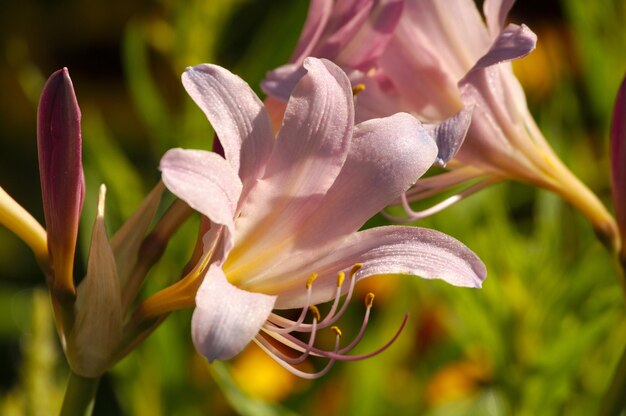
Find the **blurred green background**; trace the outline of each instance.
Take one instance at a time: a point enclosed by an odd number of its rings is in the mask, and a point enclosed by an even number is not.
[[[372,291],[377,295],[372,322],[357,353],[371,351],[391,337],[406,311],[410,322],[398,341],[385,353],[364,362],[340,363],[324,378],[312,382],[295,379],[252,346],[231,362],[210,366],[194,352],[190,339],[190,310],[175,313],[137,350],[119,364],[101,382],[94,415],[160,415],[389,414],[460,415],[595,415],[626,340],[625,306],[610,257],[580,214],[551,194],[512,182],[495,186],[419,224],[441,230],[463,241],[485,260],[489,273],[483,290],[461,290],[442,283],[409,278],[363,281],[356,297]],[[204,62],[218,63],[237,73],[256,89],[265,72],[287,61],[306,15],[307,0],[86,1],[24,0],[0,2],[0,186],[43,222],[36,152],[36,103],[45,78],[60,67],[68,66],[83,113],[84,160],[87,190],[79,244],[82,258],[86,255],[98,183],[108,185],[107,222],[111,234],[136,207],[158,179],[158,160],[171,147],[210,148],[212,132],[205,118],[186,95],[178,79],[186,66]],[[518,2],[510,20],[530,26],[539,36],[538,50],[514,66],[526,90],[530,107],[547,138],[568,166],[608,204],[609,200],[608,127],[615,93],[626,69],[626,6],[621,0]],[[27,246],[0,227],[0,415],[45,415],[58,413],[68,371],[54,331],[44,280]],[[190,254],[195,238],[196,219],[182,228],[147,281],[143,292],[150,295],[176,279]],[[363,310],[356,300],[341,322],[345,333],[357,333]]]

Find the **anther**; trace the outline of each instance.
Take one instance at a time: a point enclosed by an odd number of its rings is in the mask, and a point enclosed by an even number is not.
[[[313,273],[308,279],[306,283],[306,288],[309,289],[310,289],[314,281],[317,279],[318,275],[317,273]]]
[[[375,296],[374,294],[370,292],[370,293],[367,294],[365,298],[365,304],[367,308],[371,308],[372,307]]]
[[[318,308],[314,305],[310,305],[312,306],[309,306],[309,310],[310,310],[314,317],[318,322],[321,321],[321,315]]]
[[[338,274],[337,281],[337,287],[341,287],[345,279],[345,273],[342,271],[341,270]]]
[[[353,96],[355,96],[366,89],[365,85],[362,83],[359,84],[355,85],[352,89]]]
[[[342,335],[342,332],[338,326],[332,326],[330,329],[339,337],[343,336]]]
[[[363,263],[354,263],[354,265],[350,270],[350,279],[352,279],[356,273],[357,272],[363,267]]]

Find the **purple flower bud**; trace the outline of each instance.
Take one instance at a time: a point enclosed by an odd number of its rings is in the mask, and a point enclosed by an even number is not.
[[[44,87],[40,98],[38,110],[38,144],[40,176],[52,276],[51,287],[56,294],[74,294],[73,266],[79,219],[84,197],[84,180],[81,155],[81,114],[67,67],[51,75]]]

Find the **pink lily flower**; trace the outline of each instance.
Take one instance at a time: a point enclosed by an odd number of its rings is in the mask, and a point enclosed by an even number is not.
[[[457,286],[480,287],[486,273],[484,265],[476,255],[461,243],[444,234],[424,228],[393,226],[358,231],[361,226],[412,184],[431,166],[437,155],[436,145],[418,121],[407,114],[399,114],[354,125],[354,103],[349,80],[343,71],[328,61],[308,57],[303,61],[305,72],[290,95],[281,129],[275,137],[266,108],[244,81],[221,67],[205,64],[190,68],[183,74],[183,85],[211,122],[223,148],[225,157],[208,151],[172,149],[161,160],[162,179],[168,189],[210,220],[211,226],[203,236],[204,253],[196,269],[202,269],[203,279],[195,297],[195,309],[192,321],[192,336],[196,349],[210,361],[231,359],[253,341],[284,367],[302,377],[315,378],[325,374],[335,361],[365,358],[382,350],[363,356],[351,356],[347,353],[359,342],[368,320],[374,295],[366,297],[367,310],[361,333],[345,347],[340,346],[341,331],[333,325],[345,310],[357,281],[370,276],[392,274],[417,275],[427,279],[439,278]],[[335,349],[327,351],[315,346],[316,331],[331,326],[336,335]],[[293,367],[310,356],[325,357],[329,362],[320,372],[305,373]],[[292,320],[279,314],[284,308],[301,310],[299,318]],[[322,317],[315,305],[332,301],[328,315]],[[297,358],[284,353],[277,343],[300,354]],[[308,341],[302,341],[298,333],[308,334]],[[313,321],[305,318],[310,309]]]
[[[473,0],[406,0],[402,2],[375,2],[360,0],[338,1],[334,7],[331,0],[312,0],[307,21],[291,63],[270,73],[262,86],[269,95],[284,100],[297,78],[303,51],[335,61],[348,73],[353,84],[363,84],[366,88],[357,95],[356,121],[386,116],[401,111],[409,112],[425,123],[440,123],[456,115],[456,124],[459,131],[471,120],[464,144],[457,132],[454,140],[438,140],[441,165],[453,157],[446,173],[420,180],[401,200],[410,221],[435,213],[475,192],[501,180],[514,179],[551,190],[559,194],[589,218],[597,232],[614,248],[619,244],[615,222],[596,196],[577,179],[558,158],[545,139],[528,110],[523,91],[512,71],[509,61],[525,56],[535,48],[536,35],[524,25],[504,24],[514,0],[485,0],[483,7],[486,25]],[[358,11],[357,3],[370,5],[368,10],[380,10],[392,3],[398,9],[403,2],[401,17],[391,13],[370,13],[368,18],[353,18],[345,27],[357,26],[349,30],[331,23],[344,15],[344,3]],[[461,192],[422,212],[414,212],[408,204],[460,186],[464,188]],[[354,42],[352,33],[368,33],[368,42]],[[366,56],[362,62],[351,58],[356,56]],[[315,25],[323,26],[313,32]],[[378,33],[376,27],[385,28]]]

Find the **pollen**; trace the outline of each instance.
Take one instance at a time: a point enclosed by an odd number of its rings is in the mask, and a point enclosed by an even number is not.
[[[342,271],[338,273],[337,280],[337,287],[341,287],[342,286],[345,279],[345,273]]]
[[[318,275],[317,273],[313,273],[308,279],[306,283],[306,288],[309,289],[310,289],[314,281],[317,279]]]
[[[337,326],[332,326],[330,329],[339,337],[341,337],[342,336],[342,332],[340,328]]]
[[[360,93],[366,89],[365,85],[362,83],[355,85],[352,89],[353,96],[355,96]]]
[[[365,304],[367,308],[371,308],[373,306],[373,302],[375,297],[374,293],[371,293],[371,292],[367,294],[365,298]]]
[[[310,310],[314,317],[318,322],[321,321],[321,315],[317,306],[313,305],[311,305],[310,307],[309,305],[309,310]]]
[[[350,278],[354,277],[354,276],[363,266],[363,264],[361,263],[355,263],[352,267],[349,273]]]

